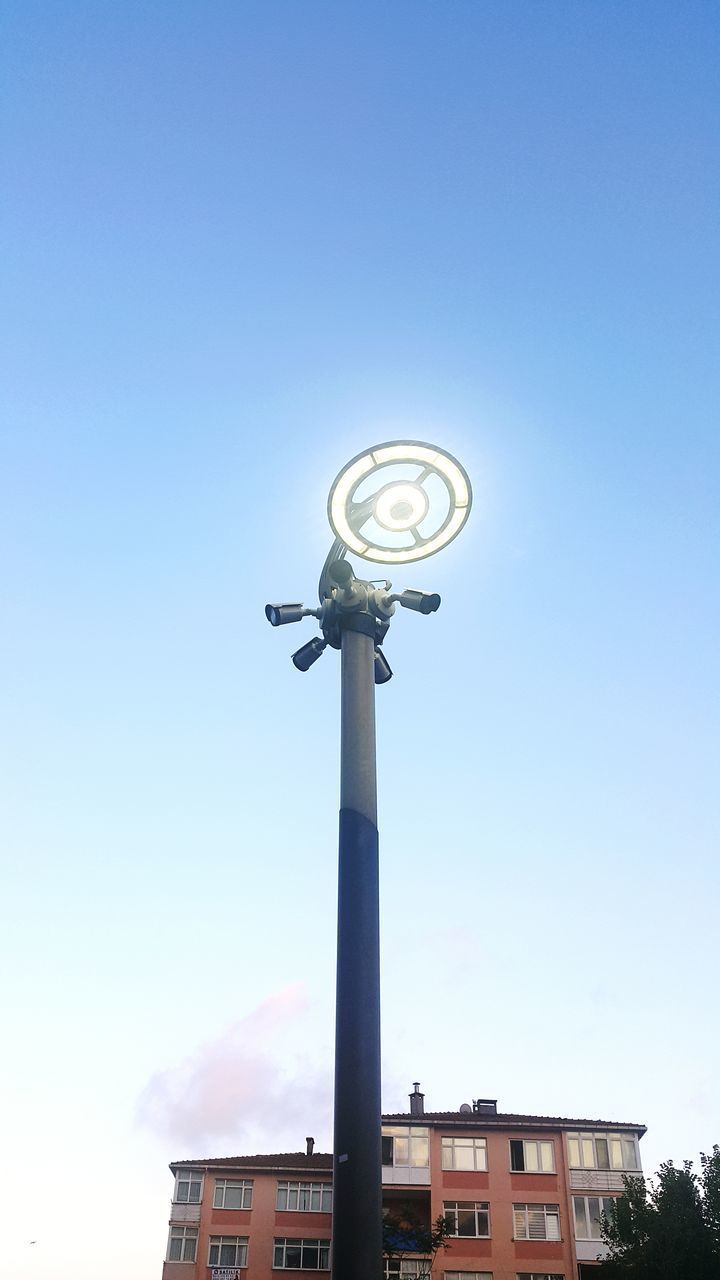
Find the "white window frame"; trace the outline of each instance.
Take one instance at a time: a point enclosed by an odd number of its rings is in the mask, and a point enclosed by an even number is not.
[[[580,1195],[573,1194],[574,1239],[578,1240],[595,1242],[601,1240],[599,1225],[599,1218],[591,1217],[589,1201],[594,1200],[599,1201],[599,1213],[607,1215],[608,1211],[606,1205],[610,1203],[613,1209],[619,1195],[594,1195],[590,1194]],[[585,1218],[591,1235],[578,1235],[578,1229],[576,1207],[575,1201],[584,1201]],[[592,1223],[597,1223],[597,1234],[592,1234]]]
[[[247,1236],[214,1234],[209,1237],[208,1246],[208,1266],[216,1269],[233,1268],[246,1268],[248,1264],[249,1240]],[[231,1244],[235,1246],[235,1261],[221,1260],[222,1247],[227,1247]],[[218,1247],[218,1260],[214,1262],[211,1258],[212,1247]],[[238,1257],[240,1252],[242,1260]]]
[[[465,1211],[470,1210],[474,1212],[476,1229],[474,1235],[458,1234],[457,1230],[449,1232],[452,1237],[458,1239],[469,1238],[478,1238],[487,1239],[491,1238],[490,1202],[486,1201],[444,1201],[443,1206],[443,1216],[454,1216],[454,1227],[458,1228],[458,1215],[461,1208]],[[480,1213],[487,1215],[487,1233],[480,1233],[478,1229],[478,1217]]]
[[[529,1241],[544,1240],[561,1241],[560,1208],[559,1204],[549,1204],[524,1202],[522,1203],[513,1203],[513,1239]],[[530,1235],[530,1223],[529,1214],[543,1212],[544,1236]],[[517,1227],[517,1217],[522,1214],[524,1218],[525,1234],[518,1234]],[[548,1221],[554,1221],[557,1226],[557,1234],[548,1234]]]
[[[215,1179],[215,1185],[213,1195],[213,1209],[248,1210],[252,1208],[253,1180],[224,1179]],[[228,1189],[241,1189],[241,1204],[237,1206],[227,1206],[225,1202]]]
[[[493,1272],[487,1271],[445,1270],[443,1273],[444,1280],[492,1280]]]
[[[175,1186],[173,1196],[173,1203],[182,1204],[199,1204],[202,1202],[204,1175],[202,1171],[191,1169],[176,1172]],[[188,1183],[187,1195],[184,1197],[179,1196],[179,1190],[181,1183]],[[197,1199],[191,1197],[190,1193],[192,1186],[199,1186],[199,1191]]]
[[[546,1174],[552,1174],[556,1172],[555,1152],[555,1145],[552,1139],[536,1139],[532,1140],[516,1139],[510,1139],[509,1151],[510,1155],[510,1172],[515,1173]],[[522,1142],[524,1169],[514,1169],[512,1142]],[[550,1147],[551,1165],[550,1169],[543,1167],[541,1149]],[[531,1169],[528,1164],[528,1152],[529,1148],[534,1148],[537,1167]]]
[[[637,1174],[641,1171],[638,1142],[635,1134],[623,1132],[578,1132],[567,1133],[568,1167],[575,1169],[589,1169]],[[597,1144],[598,1140],[606,1143],[608,1152],[608,1165],[598,1163]],[[632,1147],[634,1155],[634,1165],[626,1164],[627,1147]],[[577,1144],[577,1159],[573,1158],[573,1144]]]
[[[426,1280],[430,1275],[430,1261],[426,1259],[392,1258],[385,1258],[384,1263],[384,1280],[422,1280]]]
[[[443,1170],[478,1171],[486,1172],[488,1167],[487,1154],[487,1139],[483,1137],[476,1137],[454,1136],[441,1137],[441,1161]],[[456,1150],[472,1150],[473,1158],[473,1164],[469,1167],[456,1164]]]
[[[285,1212],[332,1213],[332,1183],[309,1181],[279,1180],[277,1184],[276,1199],[276,1211]],[[314,1196],[316,1192],[320,1203],[314,1208],[312,1202]],[[309,1196],[309,1204],[301,1204],[301,1197]],[[285,1204],[281,1205],[280,1201],[284,1192],[285,1198]],[[295,1203],[291,1205],[291,1197],[295,1198]]]
[[[275,1237],[273,1241],[273,1269],[310,1270],[316,1270],[325,1271],[329,1270],[330,1246],[330,1240],[326,1238],[301,1238],[295,1236],[291,1237]],[[288,1244],[294,1247],[301,1246],[301,1258],[300,1267],[288,1266],[286,1260]],[[307,1245],[318,1249],[318,1267],[309,1266],[303,1259],[303,1248]],[[276,1260],[277,1249],[283,1249],[283,1260],[280,1264]],[[321,1264],[322,1251],[325,1251],[326,1264]]]
[[[524,1272],[522,1273],[516,1273],[516,1280],[565,1280],[564,1273],[530,1272],[531,1273]]]
[[[392,1167],[384,1162],[385,1167],[418,1168],[429,1168],[430,1162],[430,1151],[429,1128],[416,1126],[382,1126],[382,1139],[392,1139],[393,1147]],[[407,1158],[403,1157],[403,1147],[398,1145],[407,1141]]]
[[[166,1261],[171,1262],[196,1263],[198,1236],[199,1231],[198,1227],[173,1224],[170,1228],[168,1241]],[[170,1258],[173,1240],[181,1240],[180,1258]],[[186,1247],[188,1243],[192,1243],[192,1257],[185,1257]]]

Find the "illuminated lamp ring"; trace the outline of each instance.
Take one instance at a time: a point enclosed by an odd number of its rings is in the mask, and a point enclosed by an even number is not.
[[[406,481],[394,481],[382,487],[373,498],[374,518],[383,528],[391,532],[401,531],[419,525],[426,517],[429,507],[428,495],[421,485]],[[395,495],[397,504],[412,506],[413,499],[420,504],[420,511],[404,524],[401,516],[396,514],[392,505],[386,515],[380,506],[385,506],[384,499],[391,498]],[[389,522],[395,518],[395,525]],[[409,495],[406,490],[412,490]]]
[[[386,564],[411,562],[434,554],[452,541],[466,522],[472,503],[472,490],[467,472],[454,457],[436,446],[417,441],[392,441],[369,449],[351,459],[338,475],[332,485],[328,501],[328,517],[335,535],[350,550],[367,559]],[[395,487],[416,490],[424,495],[423,512],[409,525],[383,523],[375,509],[380,497]],[[422,522],[433,505],[422,485],[433,475],[442,481],[449,497],[449,509],[440,527],[425,537],[417,533],[417,525]],[[420,477],[383,484],[369,497],[354,503],[353,496],[359,485],[373,475],[380,477],[387,468],[398,464],[420,465]],[[400,548],[381,545],[360,530],[373,514],[379,526],[390,532],[411,532],[414,540],[414,546]]]

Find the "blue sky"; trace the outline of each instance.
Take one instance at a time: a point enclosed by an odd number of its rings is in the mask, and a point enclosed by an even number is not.
[[[472,476],[476,502],[466,531],[447,551],[393,579],[443,594],[435,617],[398,616],[385,646],[396,678],[378,694],[382,882],[384,1102],[393,1111],[419,1078],[432,1108],[495,1095],[503,1109],[645,1121],[644,1165],[691,1155],[719,1140],[717,995],[718,789],[718,9],[713,3],[456,0],[377,3],[32,0],[4,8],[2,510],[4,554],[2,838],[3,1108],[9,1277],[158,1276],[165,1247],[170,1158],[329,1143],[332,1046],[339,668],[333,653],[302,677],[288,663],[301,630],[271,632],[262,614],[266,599],[312,599],[328,540],[326,489],[343,462],[367,445],[409,434],[456,452]],[[67,1203],[82,1194],[86,1232],[80,1258],[67,1247]],[[26,1193],[42,1176],[61,1189],[48,1199]]]

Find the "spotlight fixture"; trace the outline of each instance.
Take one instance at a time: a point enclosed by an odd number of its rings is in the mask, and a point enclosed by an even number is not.
[[[387,563],[406,563],[432,555],[453,540],[466,521],[472,503],[472,491],[467,473],[458,461],[439,447],[412,441],[397,441],[377,446],[353,458],[339,474],[332,485],[328,502],[328,518],[337,538],[351,550],[369,560]]]
[[[441,601],[440,595],[436,593],[428,593],[412,589],[407,589],[388,598],[392,602],[398,602],[402,607],[428,615],[435,612],[439,609]]]
[[[330,578],[339,586],[344,589],[349,586],[354,576],[353,570],[351,565],[346,559],[336,559],[328,566],[328,573]]]
[[[374,652],[374,682],[377,686],[388,682],[392,677],[393,673],[385,656],[379,648],[376,648]]]
[[[305,608],[302,603],[291,603],[287,604],[268,604],[265,608],[265,614],[268,621],[275,627],[300,621],[313,612]]]
[[[327,642],[319,637],[314,637],[292,655],[292,662],[298,670],[305,672],[319,659],[327,646]]]

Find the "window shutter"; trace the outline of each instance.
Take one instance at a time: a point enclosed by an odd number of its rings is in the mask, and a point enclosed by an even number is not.
[[[527,1229],[525,1209],[523,1205],[523,1208],[515,1207],[514,1212],[514,1234],[517,1239],[527,1239]]]
[[[534,1240],[546,1239],[545,1224],[545,1215],[543,1209],[533,1208],[528,1207],[528,1219],[529,1239]]]

